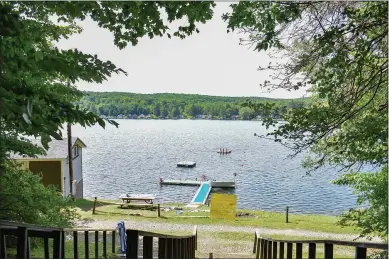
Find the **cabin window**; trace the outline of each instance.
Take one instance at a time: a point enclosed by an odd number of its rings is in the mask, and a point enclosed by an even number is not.
[[[79,154],[79,147],[76,145],[74,148],[74,158],[78,156]]]

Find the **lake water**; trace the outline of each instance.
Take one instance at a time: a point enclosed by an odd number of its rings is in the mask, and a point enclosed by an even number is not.
[[[301,166],[301,156],[293,159],[287,157],[290,151],[281,145],[268,140],[255,137],[253,133],[266,134],[266,128],[259,121],[220,121],[198,120],[117,120],[120,124],[119,128],[108,125],[105,130],[98,126],[86,129],[80,126],[74,126],[72,134],[81,138],[87,146],[83,151],[84,196],[111,199],[116,199],[123,193],[149,193],[156,194],[160,202],[190,202],[198,187],[182,186],[160,186],[159,179],[195,179],[203,175],[218,180],[233,180],[236,172],[236,189],[232,192],[237,194],[237,208],[248,208],[264,210],[281,211],[285,210],[285,206],[290,206],[290,212],[299,211],[303,213],[338,214],[354,206],[356,198],[348,189],[329,183],[339,174],[333,169],[324,169],[307,176]],[[177,162],[186,160],[197,162],[196,168],[176,168]],[[228,155],[220,155],[215,152],[221,147],[232,149],[232,153]]]

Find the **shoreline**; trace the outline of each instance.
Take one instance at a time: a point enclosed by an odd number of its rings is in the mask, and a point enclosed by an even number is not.
[[[301,210],[293,210],[293,206],[288,206],[288,211],[289,215],[315,216],[341,217],[341,213],[337,214],[318,213],[314,212],[305,212]],[[238,208],[237,206],[237,212],[244,212],[265,213],[278,213],[285,214],[286,212],[286,208],[282,210],[270,210],[262,209],[242,208]],[[165,203],[159,203],[161,207],[166,206],[170,206],[183,207],[187,204],[186,203],[182,203],[178,202],[179,203],[171,202],[167,202]],[[117,204],[123,202],[117,199],[99,199],[97,196],[97,200],[100,201],[108,202]],[[93,201],[95,197],[85,197],[81,200],[88,200]],[[204,209],[205,208],[210,209],[210,206],[206,205],[201,205],[200,207]],[[154,204],[156,207],[158,204],[156,201]],[[348,210],[345,207],[344,211]]]
[[[157,203],[153,206],[147,205],[146,206],[132,205],[120,207],[123,202],[116,200],[104,200],[98,199],[94,206],[94,200],[80,199],[76,201],[76,206],[80,215],[85,222],[102,221],[112,221],[129,220],[140,223],[147,222],[152,222],[156,224],[166,223],[164,224],[218,225],[238,227],[274,229],[282,230],[289,229],[301,230],[317,232],[323,232],[339,234],[350,234],[355,235],[359,233],[359,230],[350,226],[341,226],[338,224],[340,217],[332,215],[306,214],[296,214],[291,211],[288,215],[288,223],[286,223],[286,217],[285,212],[273,212],[257,210],[252,210],[236,209],[238,214],[234,220],[210,219],[210,207],[203,205],[193,209],[184,207],[182,203],[165,203],[160,205],[160,216],[158,216]],[[175,208],[182,208],[182,212],[177,213]],[[95,214],[92,213],[95,206]]]
[[[128,120],[145,121],[155,120],[166,121],[174,121],[181,120],[200,121],[263,121],[263,119],[246,119],[248,120],[242,119],[219,119],[217,118],[213,119],[193,118],[175,118],[177,119],[171,118],[135,118],[137,119],[131,118],[116,118],[105,116],[106,117],[101,117],[102,119],[117,120]],[[280,122],[284,121],[285,120],[277,119],[272,119],[275,121]]]

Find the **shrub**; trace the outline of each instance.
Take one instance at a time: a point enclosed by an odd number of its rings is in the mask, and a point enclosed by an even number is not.
[[[36,224],[45,226],[60,227],[73,227],[75,219],[79,217],[76,211],[74,202],[69,198],[65,198],[58,192],[54,186],[45,187],[42,182],[42,178],[38,175],[34,174],[29,171],[19,169],[15,163],[12,162],[7,164],[0,180],[0,220],[16,221],[31,224]]]

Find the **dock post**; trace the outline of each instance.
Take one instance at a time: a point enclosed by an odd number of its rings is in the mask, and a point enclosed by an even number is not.
[[[92,214],[95,214],[95,210],[97,199],[97,197],[95,197],[94,202]]]
[[[160,204],[158,203],[157,207],[158,205],[158,217],[160,217]]]
[[[289,223],[288,216],[289,208],[290,207],[286,206],[286,223]]]

